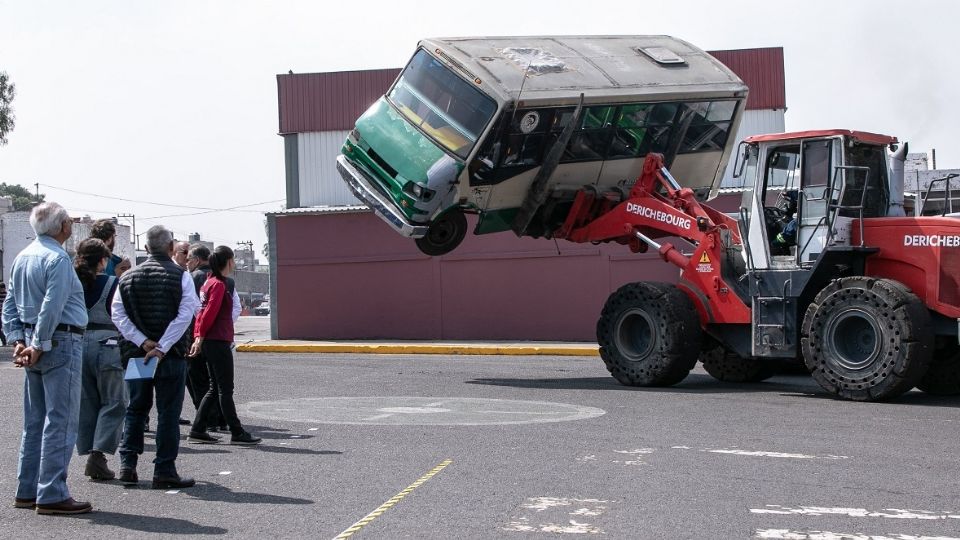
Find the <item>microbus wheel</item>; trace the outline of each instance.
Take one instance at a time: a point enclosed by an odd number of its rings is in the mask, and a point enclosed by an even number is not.
[[[611,375],[625,386],[670,386],[683,380],[696,363],[702,334],[696,310],[687,295],[672,285],[659,283],[630,283],[618,289],[607,300],[597,324],[597,334],[601,357]]]
[[[720,381],[738,383],[747,383],[758,382],[768,379],[775,374],[771,362],[754,358],[745,358],[727,349],[718,343],[713,347],[702,351],[699,358],[705,371],[714,378]]]
[[[468,226],[466,216],[459,209],[451,209],[441,215],[430,224],[426,236],[416,239],[416,245],[423,253],[429,256],[439,256],[450,252],[458,246],[465,237]]]
[[[801,340],[805,363],[818,384],[830,393],[842,398],[861,401],[888,399],[900,395],[917,385],[926,373],[930,363],[933,344],[929,313],[919,298],[903,285],[893,280],[862,277],[836,279],[821,290],[807,310],[803,321]]]
[[[932,360],[927,372],[917,385],[918,390],[934,395],[960,395],[960,345],[955,337],[937,337]]]

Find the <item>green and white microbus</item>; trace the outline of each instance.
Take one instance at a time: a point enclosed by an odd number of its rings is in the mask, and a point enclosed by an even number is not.
[[[667,36],[556,36],[424,39],[392,87],[357,120],[337,160],[339,172],[355,194],[399,233],[415,239],[422,252],[436,256],[453,250],[468,232],[465,214],[479,214],[475,235],[511,230],[522,236],[549,236],[563,220],[577,191],[587,186],[627,193],[641,172],[644,158],[650,152],[663,153],[675,179],[705,199],[715,193],[723,176],[747,96],[747,87],[731,70],[705,52],[684,41]]]

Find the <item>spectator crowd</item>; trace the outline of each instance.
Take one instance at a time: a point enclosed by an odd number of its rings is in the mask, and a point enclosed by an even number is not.
[[[234,324],[241,313],[241,303],[231,276],[235,268],[233,251],[225,245],[213,249],[176,241],[172,232],[159,224],[146,231],[147,260],[133,268],[130,260],[113,254],[117,232],[112,220],[99,220],[93,224],[90,237],[79,242],[73,259],[62,246],[72,233],[74,221],[59,203],[45,202],[33,208],[29,220],[37,238],[15,258],[2,302],[2,341],[13,345],[14,364],[24,369],[23,426],[14,506],[46,514],[77,514],[91,511],[92,504],[72,499],[67,484],[67,472],[74,450],[86,459],[84,474],[92,480],[138,485],[138,461],[144,450],[144,432],[149,429],[149,413],[156,404],[155,453],[151,486],[155,489],[191,488],[196,481],[179,473],[176,464],[179,451],[181,423],[191,425],[187,441],[214,445],[229,433],[230,444],[251,445],[261,441],[245,429],[238,418],[234,401]],[[197,412],[191,422],[181,418],[184,396],[188,393]],[[118,473],[111,469],[107,457],[119,454]]]

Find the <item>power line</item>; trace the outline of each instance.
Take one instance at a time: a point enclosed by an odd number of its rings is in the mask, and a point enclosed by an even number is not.
[[[180,205],[133,199],[104,195],[61,187],[42,183],[37,183],[38,186],[64,191],[77,194],[96,197],[106,199],[174,208],[183,208],[203,211],[198,213],[182,214],[166,216],[159,216],[152,218],[143,218],[146,219],[156,219],[164,217],[176,217],[223,211],[249,211],[240,209],[283,201],[285,199],[266,201],[227,208],[223,209],[185,205]]]
[[[252,212],[261,213],[260,211],[240,210],[254,206],[283,202],[284,198],[276,200],[266,201],[220,209],[212,209],[198,212],[178,214],[166,215],[143,218],[144,221],[149,220],[153,220],[174,217],[180,217],[200,215],[212,213],[229,211]]]

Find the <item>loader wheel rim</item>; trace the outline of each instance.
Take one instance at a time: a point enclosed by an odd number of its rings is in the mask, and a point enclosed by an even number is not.
[[[859,309],[850,309],[839,314],[833,321],[828,337],[832,342],[833,348],[837,354],[837,361],[844,368],[855,371],[863,369],[871,365],[879,354],[880,348],[881,331],[874,317]]]
[[[651,353],[655,341],[653,332],[655,327],[651,318],[644,310],[633,309],[623,314],[617,326],[616,338],[617,342],[617,347],[627,359],[635,361],[643,359]]]

